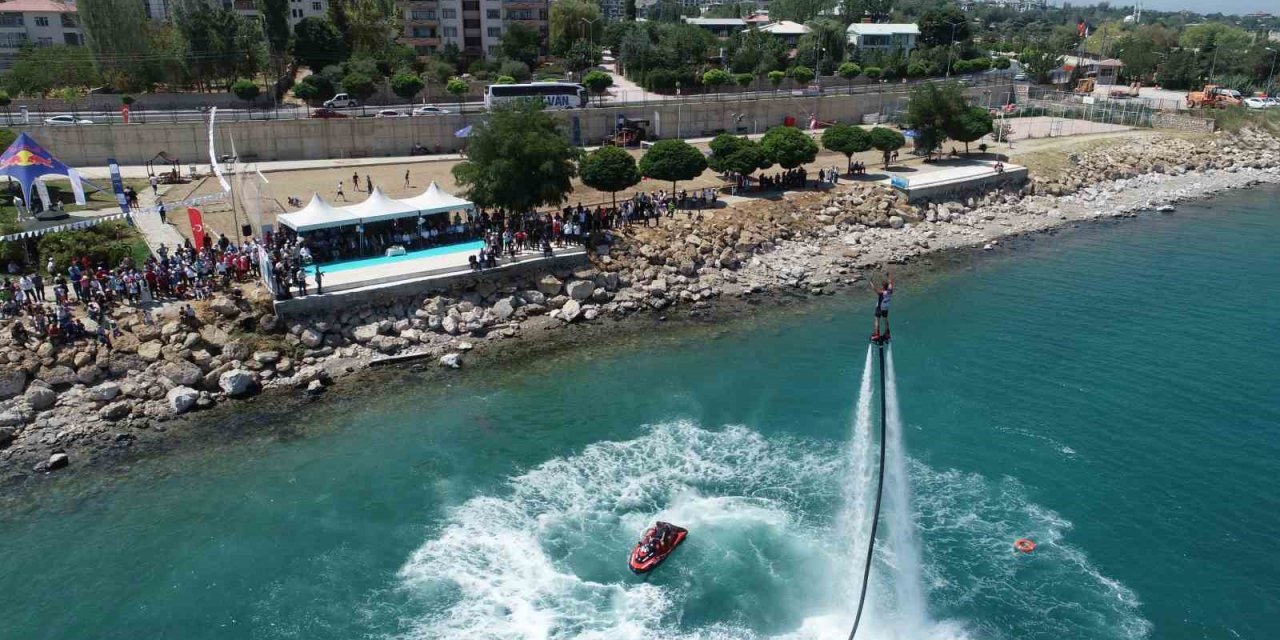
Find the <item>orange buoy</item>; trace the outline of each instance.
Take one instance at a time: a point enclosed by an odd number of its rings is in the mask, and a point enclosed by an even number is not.
[[[1020,538],[1014,542],[1014,546],[1015,550],[1025,553],[1031,553],[1036,547],[1036,543],[1030,539],[1024,538]]]

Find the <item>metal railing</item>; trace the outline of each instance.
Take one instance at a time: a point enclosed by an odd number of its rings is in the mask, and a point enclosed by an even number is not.
[[[897,94],[919,85],[953,80],[962,82],[970,92],[988,90],[986,101],[996,106],[1013,101],[1012,91],[995,91],[996,87],[1011,85],[1011,74],[1004,72],[988,72],[948,79],[940,78],[870,82],[864,78],[850,83],[831,77],[821,78],[820,87],[774,89],[762,78],[747,88],[725,87],[717,91],[702,91],[672,95],[636,89],[613,89],[603,97],[591,96],[586,110],[602,107],[637,107],[714,102],[744,102],[790,98],[798,99],[853,95]],[[77,126],[46,124],[47,119],[57,116],[69,116],[81,122],[78,126],[121,125],[125,123],[124,113],[118,109],[68,107],[63,109],[41,108],[23,108],[20,104],[0,111],[0,120],[7,126]],[[464,96],[463,101],[447,96],[433,96],[431,102],[371,105],[333,110],[347,117],[374,117],[380,110],[394,110],[408,115],[414,108],[430,104],[460,114],[484,113],[485,109],[480,96]],[[218,108],[218,122],[296,120],[312,118],[317,107],[298,104],[281,104],[263,108]],[[168,106],[130,109],[128,124],[199,122],[207,120],[208,108],[174,104]]]

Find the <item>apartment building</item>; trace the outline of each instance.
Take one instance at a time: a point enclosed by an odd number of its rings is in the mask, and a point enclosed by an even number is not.
[[[8,69],[16,59],[21,47],[28,43],[38,46],[51,46],[57,44],[83,47],[84,39],[74,2],[61,2],[54,0],[8,0],[0,3],[0,69]]]
[[[474,59],[495,57],[499,55],[502,36],[510,25],[520,23],[532,27],[540,33],[545,43],[548,35],[549,0],[401,0],[402,26],[401,41],[415,48],[421,56],[439,52],[452,42],[465,57]]]

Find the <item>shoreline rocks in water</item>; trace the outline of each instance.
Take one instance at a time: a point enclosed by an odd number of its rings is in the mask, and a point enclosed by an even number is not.
[[[153,325],[127,307],[112,313],[122,331],[110,348],[94,343],[55,345],[46,341],[16,344],[7,331],[0,331],[0,466],[6,478],[58,469],[93,457],[99,449],[126,447],[134,440],[131,430],[152,428],[220,402],[268,392],[293,392],[313,398],[335,379],[365,369],[374,358],[409,355],[435,359],[441,368],[460,368],[473,342],[525,338],[568,325],[646,313],[656,316],[677,305],[696,315],[723,296],[743,298],[777,290],[824,296],[861,280],[867,270],[905,262],[936,251],[964,247],[997,247],[1000,238],[1049,229],[1074,221],[1123,216],[1227,189],[1280,180],[1280,140],[1263,133],[1248,131],[1195,142],[1172,136],[1123,141],[1106,148],[1069,156],[1071,166],[1056,175],[1035,176],[1021,189],[969,194],[947,201],[910,205],[896,191],[873,184],[851,182],[829,193],[796,193],[781,201],[762,200],[662,221],[655,227],[634,226],[617,230],[613,244],[597,252],[590,267],[517,278],[480,278],[468,287],[458,286],[339,312],[332,316],[288,324],[275,317],[261,290],[200,303],[196,318],[157,317]]]

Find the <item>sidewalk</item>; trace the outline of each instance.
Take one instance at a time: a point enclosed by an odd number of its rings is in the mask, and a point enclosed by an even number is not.
[[[383,157],[261,162],[245,163],[248,170],[256,170],[263,173],[321,168],[323,169],[386,165],[393,164],[457,161],[464,159],[461,154],[440,154],[427,156],[399,156]],[[110,180],[109,170],[105,167],[85,167],[78,170],[83,177],[92,180]],[[122,177],[143,179],[148,178],[146,165],[122,166],[120,168]],[[205,175],[211,175],[209,163],[196,164],[196,170]],[[189,165],[183,165],[182,170],[186,174]],[[224,163],[224,174],[230,174],[225,169]]]
[[[143,236],[153,254],[158,254],[158,248],[162,243],[172,250],[183,245],[185,239],[172,224],[160,221],[158,214],[134,211],[132,215],[132,219]],[[137,194],[140,207],[153,207],[156,203],[156,198],[148,187]],[[166,216],[180,215],[180,211],[168,210]],[[160,191],[168,192],[169,186],[161,186]]]

